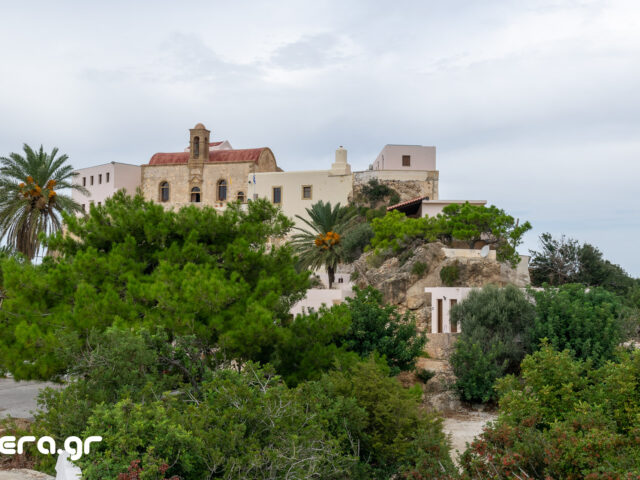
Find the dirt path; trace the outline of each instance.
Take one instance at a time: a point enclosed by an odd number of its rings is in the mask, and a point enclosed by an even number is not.
[[[485,424],[488,422],[496,419],[497,415],[493,413],[471,411],[464,414],[457,414],[448,418],[445,418],[443,428],[445,432],[451,435],[452,445],[452,456],[456,463],[459,457],[466,449],[466,444],[472,442],[474,438],[480,434]]]

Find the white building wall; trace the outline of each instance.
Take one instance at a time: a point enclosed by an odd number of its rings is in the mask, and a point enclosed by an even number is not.
[[[141,186],[141,167],[136,165],[121,164],[117,163],[114,166],[115,190],[125,189],[129,195],[135,195],[137,188]]]
[[[451,204],[463,204],[466,202],[476,206],[482,206],[486,205],[487,201],[485,200],[422,200],[421,211],[421,217],[431,217],[436,216],[442,212],[443,208]]]
[[[131,194],[135,193],[136,188],[140,186],[141,182],[141,171],[140,166],[113,162],[106,164],[75,170],[79,174],[73,179],[74,184],[83,185],[90,192],[88,197],[75,190],[72,191],[72,198],[78,203],[85,206],[85,211],[88,211],[91,203],[97,204],[103,204],[105,200],[111,196],[118,190],[124,188]]]
[[[436,170],[436,148],[432,146],[406,145],[386,145],[373,163],[373,170],[420,170],[431,171]],[[403,166],[402,159],[404,155],[410,155],[410,166]]]
[[[309,312],[309,310],[313,310],[317,311],[322,306],[330,307],[337,304],[343,303],[345,299],[353,296],[353,291],[349,289],[309,289],[304,299],[298,302],[291,308],[290,313],[296,315]]]
[[[272,202],[272,187],[281,187],[281,207],[284,214],[295,221],[295,214],[307,218],[306,208],[310,208],[315,203],[319,201],[329,202],[333,205],[338,204],[347,205],[349,195],[352,189],[352,175],[332,175],[330,170],[322,170],[320,171],[273,172],[255,173],[255,182],[253,182],[254,174],[248,176],[248,183],[249,198],[266,198]],[[312,186],[312,194],[310,199],[303,199],[302,186]]]
[[[453,333],[450,318],[450,312],[454,303],[459,302],[466,298],[473,288],[463,287],[427,287],[424,292],[431,295],[431,333]],[[442,316],[439,321],[439,301],[442,308]],[[458,325],[456,330],[460,333],[460,326]]]

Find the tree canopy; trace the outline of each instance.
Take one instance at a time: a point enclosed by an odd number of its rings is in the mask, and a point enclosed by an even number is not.
[[[57,255],[45,259],[41,265],[28,265],[11,258],[2,262],[5,298],[0,315],[4,333],[0,341],[0,364],[19,378],[49,378],[65,371],[63,349],[81,349],[93,330],[101,331],[112,325],[129,328],[161,326],[173,335],[192,334],[206,344],[216,347],[216,354],[230,359],[268,361],[291,306],[304,295],[308,284],[308,272],[297,272],[291,247],[268,245],[270,237],[284,235],[293,224],[265,200],[251,202],[245,212],[240,205],[230,205],[221,215],[211,208],[186,207],[176,212],[164,210],[162,206],[145,201],[140,194],[132,198],[120,192],[100,207],[93,207],[85,217],[66,216],[68,235],[59,234],[48,241],[48,248]]]
[[[356,210],[346,206],[342,206],[338,203],[332,207],[330,202],[319,201],[306,209],[309,219],[296,214],[299,221],[304,223],[307,227],[294,227],[298,233],[293,235],[291,243],[298,255],[300,264],[303,268],[308,268],[315,270],[323,267],[327,269],[329,285],[331,289],[335,276],[335,271],[339,263],[345,262],[348,256],[343,247],[343,238],[356,223]]]
[[[54,148],[50,154],[45,153],[42,146],[36,151],[26,144],[23,145],[24,156],[13,152],[7,157],[0,157],[0,238],[6,239],[7,243],[29,259],[34,258],[40,249],[40,234],[48,235],[60,230],[62,226],[62,213],[70,214],[81,211],[81,206],[67,196],[59,193],[59,189],[69,189],[87,193],[85,188],[72,182],[74,174],[73,167],[69,164],[67,155],[58,155],[58,149]]]
[[[466,242],[472,249],[478,240],[495,247],[498,260],[510,262],[513,267],[520,261],[516,249],[521,244],[523,235],[532,228],[529,222],[521,223],[495,206],[487,207],[467,204],[452,204],[445,207],[442,213],[434,217],[410,218],[395,210],[387,213],[384,217],[371,220],[374,234],[370,245],[377,250],[391,249],[398,252],[415,239],[422,239],[427,242],[438,240],[448,244],[455,240]]]
[[[580,283],[587,286],[600,286],[620,295],[625,295],[640,286],[640,282],[636,279],[631,278],[621,267],[605,259],[599,249],[587,243],[580,244],[576,239],[564,237],[555,238],[549,233],[544,233],[539,237],[540,251],[531,250],[530,271],[532,284],[539,287],[545,283],[552,285],[560,285],[570,283]]]

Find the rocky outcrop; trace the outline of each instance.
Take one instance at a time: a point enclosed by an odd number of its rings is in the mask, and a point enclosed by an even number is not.
[[[401,311],[409,310],[413,312],[420,328],[430,332],[430,323],[431,301],[430,296],[423,291],[427,287],[457,286],[462,287],[482,287],[488,284],[503,286],[513,284],[523,287],[529,284],[529,277],[525,258],[518,268],[513,268],[508,264],[495,260],[495,252],[491,252],[486,258],[481,256],[479,250],[450,249],[441,243],[414,243],[400,253],[386,256],[370,252],[364,254],[354,263],[352,279],[358,287],[363,288],[370,285],[381,291],[386,303],[397,305]],[[453,267],[457,272],[457,277],[450,285],[445,285],[441,277],[442,268]],[[446,344],[441,347],[446,350]]]

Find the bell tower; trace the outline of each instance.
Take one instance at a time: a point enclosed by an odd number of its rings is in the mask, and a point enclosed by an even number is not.
[[[201,189],[203,180],[203,172],[204,164],[209,158],[209,145],[210,131],[201,123],[197,123],[194,128],[190,129],[190,151],[188,163],[189,171],[189,192],[195,187]]]
[[[198,163],[203,164],[209,158],[209,141],[210,131],[201,123],[197,123],[194,128],[190,129],[190,148],[189,165]]]

